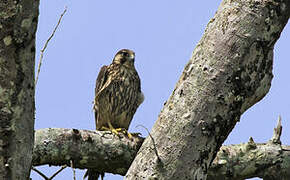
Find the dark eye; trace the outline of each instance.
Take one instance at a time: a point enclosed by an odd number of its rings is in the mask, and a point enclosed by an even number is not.
[[[128,52],[122,52],[122,55],[126,57],[129,56]]]

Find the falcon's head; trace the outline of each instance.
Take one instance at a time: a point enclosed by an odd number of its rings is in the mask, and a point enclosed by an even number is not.
[[[123,65],[129,68],[134,68],[135,54],[132,50],[127,49],[123,49],[119,51],[118,51],[113,60],[113,63]]]

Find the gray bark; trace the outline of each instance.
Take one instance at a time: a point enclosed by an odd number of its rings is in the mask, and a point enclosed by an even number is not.
[[[35,166],[48,164],[51,165],[70,165],[71,159],[75,168],[86,169],[98,169],[99,172],[107,172],[116,174],[125,175],[144,139],[142,138],[134,137],[134,142],[125,137],[120,135],[120,138],[113,135],[109,132],[103,132],[82,130],[70,129],[47,129],[37,130],[35,134],[35,144],[33,156],[33,165]]]
[[[151,133],[154,139],[157,148],[155,149],[150,138],[146,139],[129,170],[126,179],[206,179],[207,171],[219,148],[238,120],[243,112],[266,95],[270,87],[272,76],[273,47],[288,20],[290,13],[290,0],[273,1],[251,0],[224,0],[220,6],[215,16],[208,25],[204,35],[196,48],[179,81],[173,93],[164,107]],[[0,2],[0,179],[28,179],[30,166],[32,160],[34,116],[34,71],[35,33],[37,25],[38,9],[39,2],[26,0],[20,1],[5,0]],[[70,135],[62,137],[64,141],[60,142],[54,146],[53,141],[35,141],[44,143],[41,147],[35,146],[42,154],[34,155],[34,162],[44,163],[41,158],[51,149],[51,157],[47,157],[47,164],[58,164],[72,160],[76,166],[77,162],[86,164],[83,168],[94,168],[96,161],[103,161],[102,165],[110,166],[106,163],[116,163],[115,169],[106,171],[116,173],[124,174],[127,167],[123,167],[117,163],[123,158],[128,167],[136,153],[141,141],[139,138],[134,138],[137,142],[126,140],[117,146],[115,140],[111,141],[106,139],[106,135],[97,139],[89,134],[81,138],[78,130],[73,130]],[[58,148],[67,148],[68,154],[59,154]],[[95,142],[103,144],[94,148],[88,144],[94,145]],[[51,161],[57,157],[64,157],[61,161]],[[276,171],[288,164],[285,164],[271,170]],[[288,151],[275,151],[281,154],[287,155]],[[65,147],[66,141],[71,142],[71,146]],[[271,161],[277,165],[280,161],[280,156],[277,161]],[[81,154],[77,156],[84,149],[87,155]],[[273,179],[267,175],[266,179]]]
[[[259,177],[265,180],[267,179],[278,180],[290,180],[290,175],[289,168],[290,146],[282,146],[268,142],[269,143],[257,144],[250,141],[247,143],[236,145],[222,146],[210,168],[208,172],[208,180],[242,180],[250,178]]]
[[[35,146],[33,156],[33,165],[36,166],[48,164],[49,165],[66,165],[70,166],[71,159],[75,168],[84,169],[92,168],[102,172],[107,172],[121,175],[125,175],[143,142],[144,138],[138,137],[134,137],[132,141],[122,135],[119,138],[107,132],[54,128],[50,129],[45,129],[37,130],[35,134]],[[271,141],[267,143],[259,144],[250,139],[249,143],[244,143],[237,145],[222,146],[211,166],[208,171],[208,180],[240,180],[253,177],[268,178],[284,180],[290,179],[290,146],[282,146]]]
[[[209,23],[202,38],[195,49],[191,58],[185,68],[172,94],[160,114],[151,132],[156,144],[159,157],[157,157],[152,141],[148,136],[144,142],[126,175],[126,179],[206,179],[208,169],[216,154],[223,142],[239,120],[242,113],[265,96],[271,86],[273,57],[273,47],[288,20],[290,11],[290,0],[277,1],[273,0],[224,0],[215,15]]]
[[[10,0],[0,1],[0,179],[11,179],[15,180],[19,179],[23,180],[29,178],[34,140],[34,77],[35,35],[38,17],[38,6],[39,2],[36,0],[24,0],[20,1]]]

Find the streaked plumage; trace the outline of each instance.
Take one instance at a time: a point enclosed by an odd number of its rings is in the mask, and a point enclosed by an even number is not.
[[[115,128],[123,128],[128,130],[131,121],[138,107],[143,101],[144,97],[141,91],[140,79],[134,65],[135,54],[132,50],[123,49],[118,52],[115,56],[112,63],[108,66],[103,66],[101,69],[96,82],[94,108],[95,112],[96,130],[101,130],[103,126],[109,128],[109,122]]]
[[[120,128],[128,130],[129,126],[134,115],[139,105],[143,102],[144,98],[143,94],[141,91],[140,79],[134,65],[135,55],[133,51],[126,49],[121,49],[115,56],[112,63],[110,65],[102,67],[99,73],[96,81],[95,96],[94,105],[95,117],[96,129],[98,130],[109,129],[113,130],[114,129]],[[103,180],[104,174],[103,172],[99,172],[93,169],[89,169],[87,172],[89,180],[98,180],[99,174]]]

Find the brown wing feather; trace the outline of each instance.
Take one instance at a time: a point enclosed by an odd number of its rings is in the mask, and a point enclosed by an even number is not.
[[[94,106],[95,116],[96,125],[97,125],[98,117],[98,111],[96,107],[97,96],[99,93],[101,89],[102,89],[108,78],[108,68],[107,66],[103,66],[100,70],[100,71],[96,80],[95,95],[95,102]]]
[[[97,95],[99,91],[100,91],[107,80],[108,76],[108,68],[107,66],[103,66],[100,70],[100,71],[96,80],[95,95]]]

